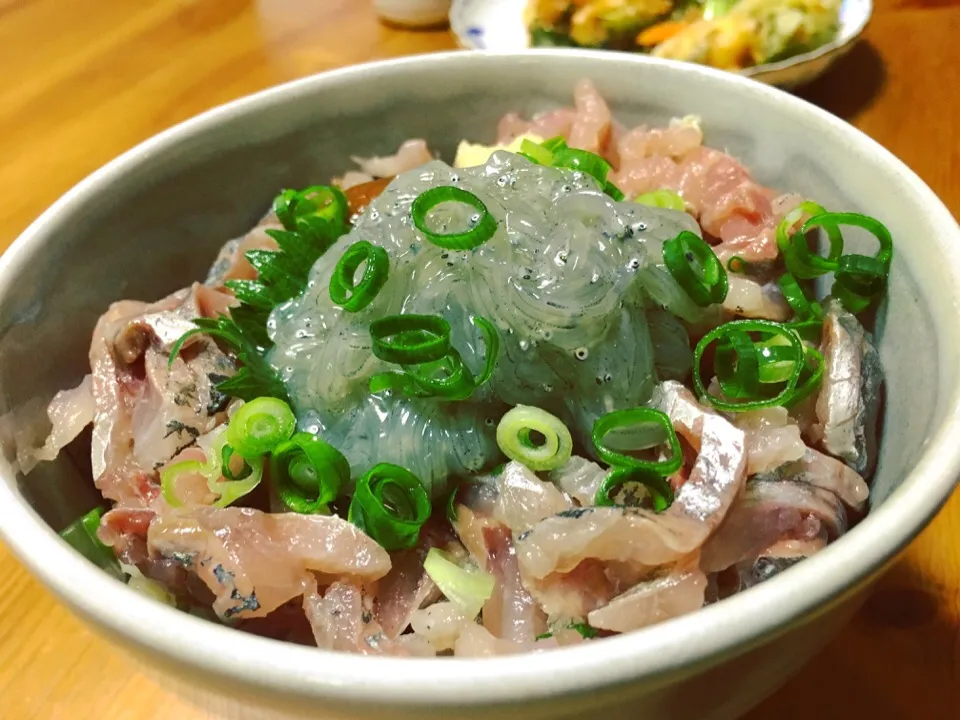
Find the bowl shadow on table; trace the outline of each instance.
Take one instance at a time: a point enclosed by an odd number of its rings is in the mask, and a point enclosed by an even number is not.
[[[826,73],[810,83],[796,89],[795,94],[823,108],[848,122],[854,121],[860,114],[871,106],[887,81],[887,72],[881,55],[870,42],[860,41]]]
[[[812,717],[828,720],[847,720],[854,717],[868,717],[874,720],[947,720],[955,717],[956,707],[960,706],[960,628],[947,610],[953,601],[949,589],[932,581],[901,560],[873,587],[868,599],[834,640],[798,672],[784,687],[745,716],[742,720],[763,720],[774,717],[784,720],[807,720]],[[886,657],[887,663],[877,663],[877,657]]]

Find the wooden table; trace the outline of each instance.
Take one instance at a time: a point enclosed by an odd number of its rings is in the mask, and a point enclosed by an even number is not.
[[[378,25],[368,0],[0,0],[0,205],[0,248],[4,247],[55,198],[104,162],[158,131],[219,103],[301,75],[371,59],[454,47],[448,32],[407,33]],[[795,679],[748,717],[752,718],[836,718],[854,714],[874,720],[908,718],[927,720],[960,717],[960,494],[955,494],[948,506],[907,552],[845,632]],[[835,70],[803,94],[856,125],[892,150],[923,177],[960,216],[960,7],[957,0],[875,0],[879,6],[864,42]],[[0,547],[0,717],[128,720],[212,718],[147,680],[125,657],[81,626]]]

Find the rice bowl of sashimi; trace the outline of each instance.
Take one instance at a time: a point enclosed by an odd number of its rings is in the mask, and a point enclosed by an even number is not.
[[[886,563],[927,521],[952,490],[958,460],[952,399],[960,395],[960,376],[948,362],[960,333],[948,320],[960,273],[956,224],[932,193],[894,158],[851,128],[795,98],[715,71],[640,58],[548,51],[535,57],[474,54],[397,60],[318,76],[238,101],[163,134],[87,179],[27,231],[0,265],[0,304],[9,325],[0,359],[7,505],[0,530],[17,555],[84,617],[201,693],[240,697],[269,712],[308,717],[317,701],[334,717],[451,717],[576,717],[599,708],[616,715],[643,701],[654,717],[733,717],[763,697],[830,638]],[[27,379],[25,363],[46,353],[58,359]],[[747,124],[734,106],[752,108]]]

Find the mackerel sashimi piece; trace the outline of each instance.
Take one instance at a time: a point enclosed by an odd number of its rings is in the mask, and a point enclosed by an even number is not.
[[[391,565],[388,553],[355,526],[336,516],[264,513],[250,508],[197,508],[173,511],[158,517],[149,527],[148,546],[151,551],[176,560],[195,571],[217,597],[213,608],[223,618],[264,616],[286,602],[303,594],[309,585],[312,571],[326,575],[351,579],[361,583],[377,580],[388,573]]]

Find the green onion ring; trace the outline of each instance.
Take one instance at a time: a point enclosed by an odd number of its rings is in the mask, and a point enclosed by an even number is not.
[[[500,346],[499,334],[492,322],[481,316],[473,316],[470,321],[480,330],[485,346],[485,361],[479,378],[475,378],[456,349],[450,346],[444,356],[430,361],[400,363],[404,368],[404,372],[391,371],[375,374],[370,381],[370,392],[375,393],[387,390],[400,392],[412,397],[437,397],[454,401],[467,399],[481,386],[489,380],[495,370]],[[401,318],[415,316],[393,316]]]
[[[730,257],[727,263],[727,270],[734,273],[743,274],[749,270],[749,263],[740,256],[735,255]]]
[[[475,383],[475,387],[480,387],[491,378],[495,370],[500,348],[500,337],[498,331],[491,321],[482,316],[472,316],[471,321],[480,331],[484,342],[485,350],[485,362],[480,374]]]
[[[778,279],[778,284],[787,302],[793,311],[797,319],[804,320],[814,317],[821,317],[823,313],[821,305],[816,302],[809,302],[795,277],[789,273],[786,273]]]
[[[103,508],[98,507],[73,521],[59,532],[60,537],[72,547],[90,561],[116,578],[121,580],[126,578],[113,549],[102,542],[99,538],[97,533],[104,512]]]
[[[802,203],[784,216],[778,224],[775,233],[776,241],[789,272],[797,279],[811,279],[832,271],[843,250],[843,238],[836,226],[828,224],[824,226],[830,245],[828,255],[823,257],[811,253],[806,236],[807,223],[792,235],[788,235],[790,230],[804,214],[816,217],[828,214],[823,207],[813,202],[808,201]]]
[[[665,477],[657,472],[648,469],[636,467],[617,467],[605,477],[597,491],[594,502],[598,506],[616,506],[612,496],[623,485],[629,483],[638,483],[643,485],[647,490],[654,507],[655,512],[662,512],[672,505],[674,498],[673,488]]]
[[[802,373],[796,390],[785,405],[789,407],[797,404],[810,396],[819,388],[825,368],[825,362],[822,354],[816,348],[805,346],[805,377]],[[811,371],[810,366],[811,360],[815,364]]]
[[[230,445],[224,442],[220,451],[220,471],[223,477],[229,481],[239,481],[247,479],[253,473],[253,468],[247,460],[234,451]],[[243,466],[239,473],[234,473],[230,465],[232,459],[235,454],[243,460]]]
[[[641,194],[633,199],[634,202],[653,207],[676,210],[684,213],[686,209],[686,204],[683,198],[675,192],[667,189],[661,189],[654,191]]]
[[[260,457],[246,460],[251,471],[241,479],[234,481],[218,481],[208,478],[208,488],[219,496],[213,504],[214,507],[226,507],[255,489],[262,480],[264,464],[264,459]]]
[[[477,382],[457,351],[451,348],[450,352],[441,359],[427,363],[404,366],[406,373],[421,390],[428,396],[440,397],[449,400],[464,400],[470,397],[476,389]]]
[[[662,252],[664,263],[677,282],[696,304],[702,307],[722,303],[726,297],[728,289],[728,282],[726,272],[713,250],[702,238],[689,231],[682,231],[679,235],[663,244]]]
[[[821,341],[823,322],[822,318],[783,323],[784,327],[794,332],[800,337],[802,341],[819,345]]]
[[[679,441],[669,416],[654,408],[639,407],[610,412],[596,420],[592,429],[591,437],[598,455],[606,462],[614,467],[637,469],[663,475],[669,475],[679,470],[683,463],[683,456]],[[654,428],[660,437],[665,436],[666,444],[669,449],[669,458],[661,461],[649,461],[639,459],[612,449],[606,441],[607,436],[611,431],[626,428],[637,428],[645,425]]]
[[[181,475],[194,473],[206,476],[207,467],[206,463],[196,460],[186,460],[169,465],[160,471],[161,493],[167,504],[174,508],[183,507],[183,502],[177,494],[176,485]]]
[[[504,414],[498,425],[496,433],[497,442],[502,452],[512,460],[516,461],[536,472],[557,469],[566,463],[571,456],[573,447],[572,437],[568,428],[559,418],[539,408],[528,406],[518,405]],[[532,435],[535,431],[544,437],[544,442],[539,445],[533,442]]]
[[[338,188],[331,186],[312,186],[300,191],[285,189],[275,198],[273,207],[274,211],[284,228],[289,231],[302,231],[315,221],[328,222],[341,226],[346,220],[348,206],[345,196]]]
[[[760,360],[755,344],[747,332],[733,329],[719,341],[715,350],[714,363],[716,377],[725,396],[733,398],[751,398],[760,392],[760,380],[759,376]]]
[[[878,258],[854,254],[848,254],[840,258],[835,274],[835,281],[831,293],[852,313],[860,312],[870,305],[874,298],[882,292],[885,285],[888,267]]]
[[[562,136],[556,136],[544,141],[541,145],[549,151],[554,153],[559,149],[568,147],[565,140]]]
[[[875,258],[889,268],[893,254],[893,241],[892,236],[884,224],[872,217],[857,213],[847,213],[823,212],[812,217],[803,225],[799,232],[803,234],[816,227],[823,227],[830,235],[832,231],[840,235],[839,226],[843,225],[862,228],[873,235],[877,239],[879,246]],[[842,238],[839,244],[839,251],[835,251],[833,239],[831,235],[831,252],[828,258],[836,262],[842,253]]]
[[[450,352],[450,324],[440,315],[431,315],[402,314],[387,316],[371,322],[370,329],[373,355],[384,361],[400,364],[426,363],[441,359]]]
[[[261,397],[244,404],[234,414],[229,423],[226,433],[226,440],[236,453],[249,460],[265,455],[282,442],[290,438],[294,431],[296,423],[296,418],[288,404],[281,400],[270,397]]]
[[[593,177],[601,186],[605,186],[611,166],[607,161],[595,153],[574,148],[564,147],[553,152],[553,167],[565,168],[584,173]]]
[[[526,138],[521,140],[520,149],[520,153],[529,158],[533,162],[545,166],[551,166],[553,163],[553,153],[542,145],[534,142]]]
[[[461,188],[450,186],[442,186],[429,189],[419,195],[414,201],[411,208],[411,215],[414,225],[433,244],[448,250],[468,250],[478,247],[494,236],[497,230],[497,222],[488,210],[485,204],[475,195]],[[444,202],[457,202],[465,204],[475,209],[479,217],[474,227],[460,233],[437,233],[426,226],[426,217],[429,211]]]
[[[765,320],[745,320],[732,321],[713,329],[698,342],[694,352],[693,380],[697,395],[719,410],[731,412],[737,412],[787,404],[795,392],[799,377],[806,363],[800,361],[804,354],[804,348],[797,334],[782,324]],[[763,397],[758,391],[747,396],[755,399],[744,402],[732,402],[708,393],[702,377],[702,362],[704,353],[712,343],[725,340],[733,333],[745,333],[756,332],[768,335],[780,335],[787,338],[793,350],[794,363],[793,371],[781,390],[773,397]],[[759,388],[759,363],[758,361],[756,382]],[[744,392],[739,395],[743,398],[748,394]]]
[[[793,373],[796,357],[794,353],[794,349],[787,338],[781,335],[776,335],[765,341],[756,343],[755,348],[758,364],[757,375],[760,383],[767,384],[775,384],[787,381]]]
[[[312,433],[300,432],[274,449],[270,459],[270,479],[280,499],[289,510],[303,514],[328,514],[328,503],[334,501],[350,478],[350,466],[343,454]]]
[[[604,185],[604,193],[617,202],[625,200],[625,196],[622,190],[608,180]]]
[[[430,500],[419,479],[409,471],[399,466],[381,462],[358,479],[348,513],[348,520],[362,530],[387,551],[393,551],[412,548],[418,541],[420,530],[432,514]]]
[[[358,241],[350,246],[341,257],[332,274],[329,287],[329,294],[332,302],[343,307],[345,312],[358,312],[368,306],[381,290],[388,278],[389,272],[389,257],[385,249],[365,241]],[[365,262],[366,266],[359,284],[355,285],[354,281],[357,270]]]

